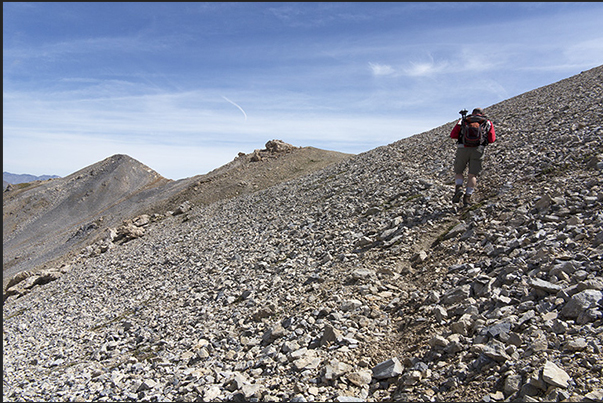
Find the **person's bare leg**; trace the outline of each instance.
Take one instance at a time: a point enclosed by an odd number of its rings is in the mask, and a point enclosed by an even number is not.
[[[461,200],[460,199],[463,194],[463,190],[462,188],[464,180],[463,174],[459,174],[455,174],[455,193],[452,199],[453,203],[457,203]]]
[[[470,201],[471,197],[476,187],[477,183],[477,179],[475,175],[469,174],[468,177],[467,186],[465,194],[463,198],[463,202],[465,206],[471,205]]]
[[[475,175],[470,174],[468,175],[467,190],[471,189],[470,195],[475,190],[477,183],[477,179]]]

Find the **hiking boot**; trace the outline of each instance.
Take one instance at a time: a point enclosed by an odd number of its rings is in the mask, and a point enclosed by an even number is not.
[[[467,207],[471,205],[472,204],[470,200],[471,199],[471,195],[465,194],[463,197],[463,201],[464,207]]]
[[[455,193],[452,199],[453,204],[454,203],[458,203],[460,201],[461,197],[463,194],[462,185],[456,185],[455,189]]]

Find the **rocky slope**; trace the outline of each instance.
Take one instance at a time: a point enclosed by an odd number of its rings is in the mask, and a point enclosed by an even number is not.
[[[176,210],[183,204],[188,208],[193,205],[204,205],[220,200],[263,189],[277,183],[295,178],[346,158],[350,155],[308,147],[295,147],[276,139],[267,142],[267,148],[248,154],[240,153],[232,162],[209,173],[175,181],[168,180],[146,166],[126,155],[116,155],[78,171],[65,178],[33,182],[17,186],[3,194],[3,269],[4,285],[15,274],[25,271],[32,273],[58,266],[63,262],[72,258],[85,248],[97,249],[100,242],[111,236],[107,231],[118,230],[124,220],[131,220],[142,214],[153,216]],[[112,246],[112,242],[106,242],[102,249]]]
[[[91,232],[106,224],[116,224],[112,221],[121,219],[118,210],[128,204],[130,211],[135,205],[132,199],[149,189],[155,188],[169,182],[151,169],[125,155],[116,155],[78,171],[64,178],[29,183],[4,193],[3,202],[3,276],[14,274],[25,269],[31,269],[67,253],[71,250],[82,248]]]
[[[19,298],[12,296],[4,304],[3,400],[124,401],[390,401],[600,401],[603,396],[603,145],[603,66],[486,108],[497,129],[498,141],[487,148],[484,172],[478,183],[477,204],[463,211],[451,204],[454,143],[448,136],[454,122],[354,157],[306,176],[257,192],[202,206],[148,224],[144,235],[97,255],[62,267],[63,275]]]

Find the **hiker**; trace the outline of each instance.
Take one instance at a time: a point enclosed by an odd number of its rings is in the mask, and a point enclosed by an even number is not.
[[[454,163],[455,181],[455,192],[452,201],[457,204],[463,197],[463,203],[465,207],[471,204],[470,199],[475,190],[477,183],[477,177],[481,171],[485,147],[496,140],[495,130],[493,124],[485,115],[481,108],[475,108],[470,115],[466,116],[467,110],[460,111],[462,117],[450,133],[450,137],[458,140],[456,154]],[[464,171],[468,164],[468,178],[465,192],[463,195]]]

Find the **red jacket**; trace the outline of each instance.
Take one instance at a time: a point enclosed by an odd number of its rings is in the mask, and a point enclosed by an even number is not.
[[[462,119],[454,126],[450,134],[450,137],[454,139],[458,139],[460,134],[461,129],[461,125]],[[496,136],[494,127],[491,121],[489,119],[488,121],[490,124],[490,128],[488,132],[488,143],[492,143],[496,140]]]

